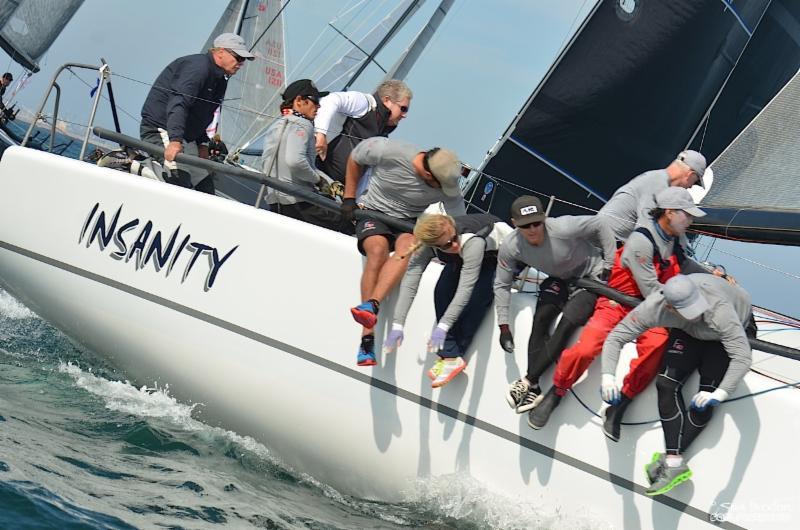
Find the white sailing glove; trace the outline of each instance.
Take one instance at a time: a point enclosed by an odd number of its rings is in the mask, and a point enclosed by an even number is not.
[[[600,393],[603,401],[611,405],[616,405],[620,403],[621,399],[621,392],[616,382],[615,375],[604,373],[602,376]]]
[[[693,409],[700,411],[704,411],[708,406],[715,407],[728,398],[728,394],[725,390],[717,389],[712,392],[702,391],[698,392],[692,399],[691,405]]]

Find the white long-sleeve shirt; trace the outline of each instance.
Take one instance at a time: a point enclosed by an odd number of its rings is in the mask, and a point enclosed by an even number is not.
[[[315,133],[322,133],[326,135],[327,141],[331,141],[341,133],[343,123],[349,117],[360,118],[377,105],[373,95],[353,91],[351,92],[332,92],[320,100],[320,107],[314,120]]]

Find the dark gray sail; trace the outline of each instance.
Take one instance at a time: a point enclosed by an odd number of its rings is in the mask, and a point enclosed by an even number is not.
[[[39,71],[38,60],[46,52],[81,5],[84,0],[9,0],[0,3],[0,46],[13,60],[32,72]]]
[[[734,4],[721,0],[683,0],[659,1],[637,0],[605,0],[598,4],[538,86],[481,170],[485,171],[474,186],[473,204],[507,219],[510,203],[527,188],[596,210],[621,185],[643,171],[666,166],[689,142],[699,129],[768,6],[769,0],[742,0]],[[558,202],[552,213],[588,213],[585,209]]]

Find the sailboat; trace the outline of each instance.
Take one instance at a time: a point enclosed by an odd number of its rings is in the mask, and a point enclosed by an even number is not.
[[[756,370],[748,374],[730,403],[723,404],[713,423],[697,441],[692,465],[697,481],[666,496],[646,498],[642,465],[663,445],[652,389],[634,401],[626,417],[630,421],[619,444],[608,444],[600,428],[599,373],[592,369],[558,411],[564,422],[534,433],[505,404],[504,393],[525,362],[523,350],[508,356],[498,348],[493,316],[484,321],[468,356],[468,373],[439,391],[431,390],[424,361],[413,354],[423,350],[434,318],[432,296],[437,270],[432,265],[424,277],[401,351],[384,357],[371,372],[355,367],[353,346],[360,332],[347,311],[348,301],[359,300],[358,283],[362,263],[351,238],[242,204],[21,147],[11,147],[0,161],[0,189],[14,192],[0,194],[0,280],[2,287],[74,340],[107,359],[131,379],[168,384],[173,397],[201,404],[200,418],[263,441],[285,462],[344,492],[369,498],[398,500],[427,481],[438,480],[444,493],[466,481],[536,507],[545,498],[560,509],[551,515],[556,525],[572,526],[580,518],[605,521],[618,527],[740,528],[773,514],[772,522],[789,525],[796,501],[794,463],[786,459],[795,452],[800,394],[780,357],[754,351]],[[601,2],[561,57],[561,63],[599,21],[613,21],[616,39],[624,41],[629,31],[663,16],[658,2],[642,2],[638,13],[626,2]],[[799,339],[788,329],[798,323],[781,315],[762,313],[761,337],[789,356]],[[536,298],[524,285],[513,299],[514,329],[530,329]],[[729,13],[692,13],[703,18],[713,49],[730,36]],[[719,0],[669,2],[678,12],[698,4],[710,10]],[[391,299],[384,304],[378,334],[391,316]],[[215,169],[237,175],[246,171],[211,165]],[[114,133],[98,131],[108,138],[119,139]],[[578,200],[590,193],[582,186]]]

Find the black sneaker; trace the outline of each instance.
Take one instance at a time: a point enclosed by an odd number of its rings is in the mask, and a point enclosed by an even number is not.
[[[534,429],[539,430],[545,426],[552,412],[559,404],[563,396],[556,395],[555,391],[555,387],[551,387],[550,389],[539,404],[529,412],[528,425]]]
[[[624,413],[627,407],[632,400],[623,394],[620,403],[616,405],[612,405],[606,408],[604,412],[603,430],[605,435],[611,440],[615,442],[619,441],[621,430],[621,424]]]
[[[538,385],[534,386],[530,386],[528,392],[517,406],[515,410],[519,414],[529,411],[536,407],[542,401],[544,397]]]

